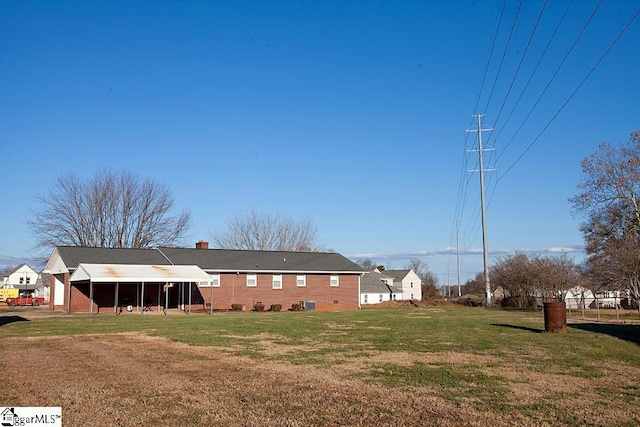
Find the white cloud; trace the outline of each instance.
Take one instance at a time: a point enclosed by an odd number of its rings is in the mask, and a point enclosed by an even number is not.
[[[439,249],[409,252],[373,253],[363,253],[348,255],[348,258],[358,260],[366,259],[379,260],[391,260],[406,259],[414,257],[432,257],[440,255],[456,255],[456,247],[446,247]],[[572,254],[584,254],[584,246],[579,245],[573,246],[563,246],[540,248],[525,248],[512,250],[504,249],[489,249],[490,256],[495,256],[508,255],[517,253],[540,254],[559,254],[563,253]],[[460,256],[473,255],[483,255],[483,248],[467,248],[459,252]]]

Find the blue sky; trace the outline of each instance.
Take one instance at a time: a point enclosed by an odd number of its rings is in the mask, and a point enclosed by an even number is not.
[[[208,239],[232,214],[255,207],[264,212],[314,220],[323,245],[354,259],[367,257],[393,268],[403,268],[411,255],[420,255],[442,282],[455,275],[455,223],[459,223],[463,280],[482,270],[478,209],[478,175],[465,170],[476,168],[475,137],[464,132],[473,126],[471,114],[485,113],[484,124],[496,130],[482,135],[492,152],[486,152],[488,200],[488,241],[492,259],[517,251],[551,252],[564,250],[580,261],[582,240],[568,202],[580,179],[580,161],[604,141],[621,142],[640,126],[640,21],[636,19],[564,108],[560,109],[638,10],[636,1],[604,0],[553,80],[548,83],[599,2],[574,0],[536,72],[532,73],[568,3],[548,1],[528,49],[527,44],[544,1],[515,2],[494,1],[442,1],[3,1],[0,5],[0,150],[3,199],[0,215],[0,264],[16,264],[39,254],[24,221],[38,194],[48,193],[56,176],[72,171],[86,179],[105,167],[131,170],[170,186],[178,208],[191,210],[194,221],[190,240]],[[535,139],[559,111],[543,135]],[[536,108],[532,107],[548,85]]]

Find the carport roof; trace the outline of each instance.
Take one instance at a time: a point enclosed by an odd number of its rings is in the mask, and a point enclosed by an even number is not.
[[[74,269],[81,263],[90,264],[122,264],[145,265],[170,265],[171,263],[158,251],[154,249],[113,248],[106,248],[71,246],[59,246],[55,248],[69,270]]]
[[[80,263],[70,278],[70,282],[86,281],[99,282],[125,282],[129,283],[136,282],[206,282],[210,281],[210,276],[198,267],[193,265],[182,265],[178,266],[166,265],[133,265],[111,264],[90,264]]]

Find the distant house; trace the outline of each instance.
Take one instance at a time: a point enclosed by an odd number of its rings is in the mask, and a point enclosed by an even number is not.
[[[592,291],[586,288],[577,286],[567,290],[564,299],[567,308],[570,309],[591,308],[595,308],[596,300]]]
[[[360,278],[363,271],[359,266],[338,253],[228,250],[208,249],[208,243],[200,240],[195,248],[117,249],[61,246],[54,249],[43,271],[50,276],[51,299],[50,308],[71,313],[94,313],[108,311],[120,312],[123,307],[133,311],[172,309],[189,310],[194,306],[229,310],[233,304],[244,305],[249,310],[257,303],[263,303],[267,309],[273,304],[280,304],[285,309],[302,302],[308,307],[320,310],[335,309],[354,309],[360,307]]]
[[[17,289],[22,293],[36,293],[38,282],[40,276],[36,271],[26,264],[21,264],[10,272],[4,274],[2,280],[2,287],[6,289]]]
[[[393,286],[393,278],[384,274],[377,269],[373,269],[364,273],[361,278],[360,301],[361,304],[378,304],[386,301],[395,300],[402,300],[402,290]]]
[[[505,292],[503,287],[501,286],[497,286],[491,293],[491,300],[493,301],[497,301],[502,300],[506,296],[506,292]]]
[[[4,273],[2,287],[11,288],[26,287],[34,289],[38,278],[38,273],[26,264],[22,264],[7,273]]]
[[[422,282],[419,276],[411,269],[405,269],[403,270],[384,270],[382,273],[386,276],[390,277],[392,280],[391,284],[396,288],[401,290],[403,300],[422,300]]]

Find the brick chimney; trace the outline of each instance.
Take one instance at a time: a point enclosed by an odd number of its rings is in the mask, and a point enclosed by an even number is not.
[[[209,249],[209,244],[208,242],[204,240],[199,240],[201,241],[196,242],[195,247],[197,249]]]

